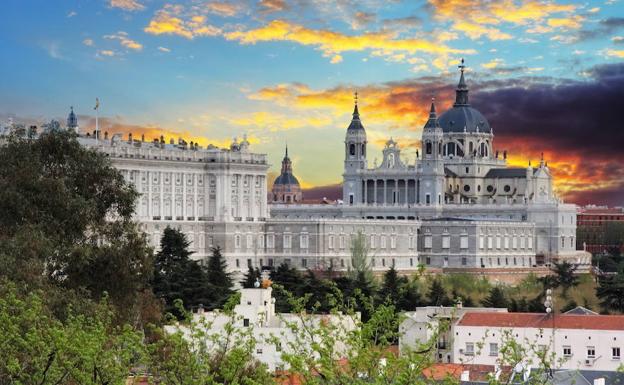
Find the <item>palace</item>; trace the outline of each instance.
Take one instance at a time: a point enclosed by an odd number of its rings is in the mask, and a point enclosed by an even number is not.
[[[586,266],[590,265],[590,253],[576,250],[576,205],[563,203],[554,193],[551,172],[543,158],[536,167],[516,168],[507,166],[506,154],[494,150],[494,133],[486,118],[469,104],[469,92],[462,63],[454,107],[438,116],[434,102],[422,131],[422,148],[414,164],[402,162],[400,146],[390,138],[386,143],[381,164],[369,168],[366,131],[356,101],[352,119],[346,131],[344,147],[343,200],[328,204],[302,204],[301,190],[286,149],[281,172],[269,194],[267,183],[268,165],[266,155],[252,152],[248,141],[234,139],[229,148],[205,147],[180,139],[166,143],[163,137],[149,141],[129,135],[126,140],[118,133],[109,137],[108,133],[79,134],[78,140],[85,146],[104,153],[141,194],[137,203],[136,218],[156,249],[166,226],[178,228],[187,235],[196,259],[204,260],[215,246],[220,246],[230,269],[240,274],[250,267],[270,267],[284,262],[300,269],[332,268],[346,271],[351,265],[351,245],[356,238],[364,239],[373,270],[380,272],[392,266],[403,272],[415,271],[420,266],[445,271],[506,271],[510,274],[563,259]],[[79,132],[78,120],[72,109],[67,120],[68,129]],[[37,127],[19,131],[31,137]],[[43,128],[60,126],[56,121]]]

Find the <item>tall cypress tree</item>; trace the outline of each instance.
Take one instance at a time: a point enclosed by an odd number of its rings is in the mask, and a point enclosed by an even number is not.
[[[506,297],[502,288],[498,286],[494,286],[490,291],[489,295],[483,300],[483,305],[487,307],[496,308],[506,308],[510,305]]]
[[[256,281],[260,281],[261,277],[261,273],[259,269],[258,268],[254,268],[250,266],[249,265],[247,273],[244,276],[240,283],[243,288],[254,288],[255,286]]]
[[[233,292],[233,283],[231,273],[227,272],[227,265],[221,253],[221,250],[219,246],[212,248],[212,255],[209,259],[206,271],[207,279],[212,288],[212,300],[207,306],[212,309],[222,307]]]
[[[436,277],[433,281],[430,288],[429,295],[429,304],[433,306],[450,306],[451,302],[439,278]]]

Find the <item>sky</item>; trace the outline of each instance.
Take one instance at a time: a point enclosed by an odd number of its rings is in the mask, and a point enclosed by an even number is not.
[[[55,118],[63,121],[73,105],[83,131],[93,131],[95,97],[100,99],[100,125],[103,131],[144,134],[148,140],[160,136],[225,146],[246,134],[254,151],[268,154],[273,177],[278,171],[287,142],[295,173],[305,189],[339,185],[342,178],[344,137],[353,109],[353,92],[358,91],[360,114],[369,139],[369,166],[381,158],[382,145],[391,137],[401,145],[404,159],[413,164],[431,98],[435,97],[439,113],[450,107],[458,77],[457,64],[464,57],[472,105],[486,115],[495,133],[494,148],[508,151],[510,164],[525,167],[530,159],[536,163],[543,152],[555,179],[557,191],[567,202],[624,205],[624,130],[621,110],[624,105],[624,0],[568,0],[406,0],[186,0],[3,0],[0,4],[0,123],[9,120],[43,123]]]

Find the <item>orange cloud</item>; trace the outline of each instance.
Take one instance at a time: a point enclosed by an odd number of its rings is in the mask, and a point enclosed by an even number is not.
[[[181,16],[182,9],[178,6],[167,6],[157,12],[155,17],[149,22],[148,26],[144,28],[144,32],[155,35],[160,35],[164,34],[181,36],[190,39],[201,36],[216,36],[222,33],[220,29],[212,25],[206,24],[206,18],[202,15],[195,15],[188,17]]]
[[[238,4],[223,2],[218,2],[210,2],[206,4],[206,6],[210,12],[221,16],[230,17],[237,15],[240,11],[240,7]]]
[[[390,55],[403,52],[412,54],[422,52],[436,54],[473,54],[477,52],[472,49],[455,49],[433,41],[421,39],[399,39],[394,32],[383,32],[367,33],[360,35],[347,35],[337,32],[320,29],[311,29],[283,20],[275,20],[260,28],[224,33],[225,39],[237,41],[243,44],[254,44],[259,42],[276,41],[288,41],[307,46],[314,46],[323,52],[324,56],[331,57],[336,61],[336,56],[344,52],[353,51],[375,50],[386,55]]]
[[[136,41],[129,38],[127,33],[123,31],[119,31],[117,34],[107,35],[104,36],[105,39],[114,40],[118,40],[120,44],[124,47],[137,51],[142,50],[143,46],[142,44]]]

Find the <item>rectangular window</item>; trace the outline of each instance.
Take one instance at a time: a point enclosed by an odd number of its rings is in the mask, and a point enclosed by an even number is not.
[[[424,248],[427,249],[431,249],[432,247],[432,236],[428,235],[424,237]]]
[[[430,203],[430,194],[426,194],[426,205],[430,205],[431,201]]]
[[[621,357],[620,352],[620,347],[612,347],[612,359],[616,360],[620,360]]]
[[[250,268],[252,267],[252,259],[247,259],[247,267]]]
[[[302,267],[305,268],[307,267],[307,261],[304,257],[301,262]]]
[[[498,356],[498,344],[496,343],[490,343],[490,348],[489,355],[492,356]]]
[[[386,236],[384,235],[383,234],[380,238],[380,248],[385,249],[386,247]]]
[[[465,355],[470,355],[470,356],[474,355],[474,343],[468,342],[466,344]]]
[[[442,236],[442,248],[445,249],[449,249],[450,247],[450,236],[446,235]]]
[[[251,234],[247,234],[246,239],[246,247],[249,249],[253,248],[253,235]]]
[[[518,244],[518,240],[517,236],[514,235],[512,239],[512,249],[517,249]]]
[[[504,241],[504,249],[509,249],[509,237],[507,236],[505,236]]]
[[[595,358],[595,347],[593,346],[588,346],[587,349],[587,358]]]
[[[527,240],[527,246],[528,250],[532,250],[533,248],[533,239],[532,237],[528,237]]]
[[[413,249],[414,247],[414,238],[413,236],[409,236],[408,241],[409,245],[409,249]]]
[[[498,236],[496,238],[496,247],[497,249],[501,249],[501,238],[502,237]]]
[[[241,247],[241,236],[237,234],[236,236],[235,234],[235,248],[237,248],[237,249]]]
[[[521,237],[520,240],[520,249],[525,249],[526,245],[526,239],[525,237]]]
[[[485,238],[484,236],[480,236],[479,241],[479,247],[480,249],[484,249],[485,247]]]
[[[569,346],[564,346],[563,349],[563,356],[566,357],[570,357],[572,356],[571,347]]]
[[[334,247],[334,236],[332,235],[330,235],[328,241],[328,247],[329,249],[333,249]]]
[[[463,266],[467,265],[467,259],[466,257],[462,257],[461,263],[463,264],[461,265],[465,265]]]
[[[391,249],[396,249],[396,236],[392,236],[390,237]]]
[[[375,236],[376,235],[372,234],[370,236],[370,248],[373,249],[376,247]]]
[[[268,234],[267,237],[267,248],[271,248],[270,249],[274,248],[275,241],[274,234]]]
[[[263,352],[262,348],[257,348],[256,351],[257,354],[262,354]]]
[[[302,234],[300,237],[300,248],[302,249],[306,249],[308,248],[308,244],[309,238],[307,234]]]
[[[286,249],[290,249],[291,247],[292,242],[292,238],[290,234],[284,234],[283,237],[283,248]]]
[[[239,269],[240,265],[239,259],[236,259],[235,261],[237,269],[238,267]]]
[[[344,235],[340,235],[339,238],[339,247],[342,249],[346,248],[345,247],[345,237]]]
[[[462,235],[460,238],[460,249],[468,249],[468,236],[466,235]]]
[[[249,327],[250,323],[250,320],[246,318],[243,321],[243,326],[245,327]]]
[[[486,248],[491,249],[493,248],[493,238],[492,236],[488,236],[488,247]]]

